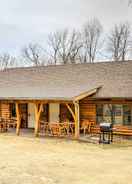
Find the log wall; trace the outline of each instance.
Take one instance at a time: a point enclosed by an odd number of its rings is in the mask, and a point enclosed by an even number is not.
[[[88,97],[84,98],[84,99],[80,101],[80,121],[85,120],[92,120],[96,122],[96,105],[99,104],[125,104],[132,105],[132,100],[124,99],[94,99]]]
[[[81,101],[80,104],[80,122],[82,122],[84,120],[88,120],[96,122],[96,104],[91,103],[87,101]]]
[[[0,116],[5,119],[11,118],[10,117],[10,104],[8,103],[0,103]]]

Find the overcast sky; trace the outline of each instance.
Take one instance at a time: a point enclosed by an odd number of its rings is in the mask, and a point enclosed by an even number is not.
[[[127,0],[5,0],[1,0],[0,11],[0,52],[4,52],[8,51],[12,53],[18,53],[21,47],[30,42],[35,42],[46,43],[46,37],[48,33],[56,30],[68,27],[72,29],[73,27],[78,29],[89,19],[93,17],[97,17],[101,22],[105,29],[108,30],[114,23],[127,20],[131,22],[132,12],[132,7],[128,7],[128,3]]]

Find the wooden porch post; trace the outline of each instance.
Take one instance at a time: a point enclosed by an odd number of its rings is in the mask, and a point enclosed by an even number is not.
[[[74,101],[75,111],[75,138],[78,139],[80,135],[80,120],[79,113],[80,115],[79,110],[79,103],[77,100],[75,103]]]
[[[16,102],[16,112],[17,120],[16,133],[18,136],[20,134],[20,130],[21,120],[20,109],[19,104],[20,103]]]
[[[38,103],[35,103],[35,132],[34,132],[36,137],[38,137],[39,133],[39,123],[40,115],[42,110],[43,104],[40,104],[40,108]]]
[[[80,123],[79,110],[79,103],[77,100],[75,103],[74,101],[75,113],[73,111],[71,107],[67,104],[66,105],[72,115],[75,122],[75,138],[78,139],[80,135]]]

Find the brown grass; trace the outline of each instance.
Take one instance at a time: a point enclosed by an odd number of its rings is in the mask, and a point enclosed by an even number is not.
[[[1,134],[0,137],[0,184],[132,184],[132,142],[130,141],[123,143],[111,145],[101,145],[95,144],[81,143],[74,141],[70,141],[62,140],[54,138],[44,138],[22,137],[18,137],[14,135],[5,134]]]

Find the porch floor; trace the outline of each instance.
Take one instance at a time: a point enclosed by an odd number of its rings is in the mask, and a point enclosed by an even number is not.
[[[78,141],[89,143],[91,143],[98,144],[99,142],[99,134],[95,134],[91,135],[92,134],[86,134],[84,137],[84,134],[80,134],[80,137]],[[128,143],[132,143],[132,136],[128,137],[129,136],[122,136],[114,135],[113,138],[113,143],[111,144],[120,144],[124,143],[123,144],[128,141],[131,141]],[[34,133],[34,129],[30,129],[26,128],[27,129],[22,128],[20,131],[20,133],[19,137],[35,138]],[[70,140],[72,141],[76,139],[73,137],[69,137],[59,136],[61,137],[55,136],[48,136],[48,135],[46,136],[41,133],[40,133],[38,138],[43,139],[48,138],[55,139],[59,139]],[[11,136],[17,136],[16,133],[16,129],[12,128],[8,129],[8,132],[4,133],[0,133],[3,134]]]

